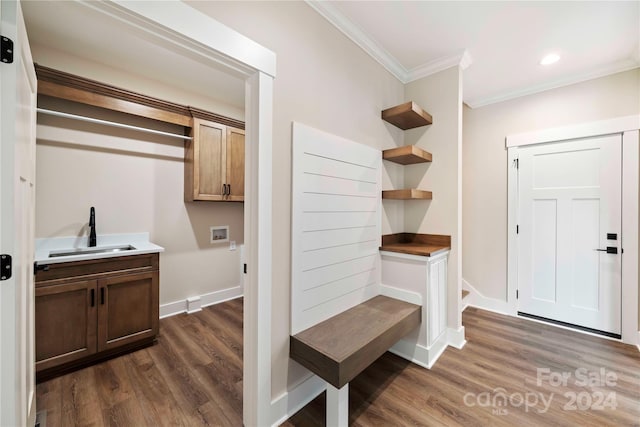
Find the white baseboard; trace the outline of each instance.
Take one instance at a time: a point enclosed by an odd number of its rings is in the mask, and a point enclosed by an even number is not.
[[[448,346],[448,335],[446,331],[429,347],[402,339],[389,349],[390,352],[425,368],[430,369]]]
[[[271,404],[272,426],[277,426],[283,423],[319,395],[326,390],[327,382],[316,375],[312,375],[296,387],[273,400]]]
[[[467,341],[465,337],[465,329],[463,325],[457,329],[449,328],[447,329],[447,333],[448,345],[449,345],[458,349],[462,349],[465,345]]]
[[[200,296],[196,296],[198,297],[190,297],[186,299],[186,311],[189,315],[194,313],[202,310],[202,300]]]
[[[226,289],[197,296],[178,301],[168,303],[160,305],[160,319],[183,313],[193,313],[201,310],[201,308],[216,304],[243,296],[241,285],[235,287]]]
[[[462,282],[462,288],[470,292],[470,293],[467,297],[468,301],[466,305],[501,314],[512,315],[511,310],[507,301],[497,299],[484,296],[466,280],[463,277]]]
[[[423,305],[422,296],[418,293],[387,285],[381,284],[379,292],[380,294],[388,297],[393,298],[410,303],[422,306]]]

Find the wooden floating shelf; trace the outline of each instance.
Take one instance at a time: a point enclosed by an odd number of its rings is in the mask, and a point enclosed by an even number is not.
[[[414,145],[409,145],[387,150],[383,150],[382,155],[384,160],[386,160],[403,165],[431,162],[432,160],[432,154]]]
[[[386,251],[422,256],[432,256],[447,250],[451,250],[451,240],[450,236],[440,235],[420,234],[412,233],[398,233],[382,236],[382,245],[379,250]]]
[[[382,199],[410,200],[432,200],[432,192],[423,190],[413,189],[402,189],[400,190],[392,190],[382,191]]]
[[[409,101],[409,102],[383,110],[381,114],[382,119],[401,129],[405,130],[432,124],[432,116],[424,110],[413,101]]]

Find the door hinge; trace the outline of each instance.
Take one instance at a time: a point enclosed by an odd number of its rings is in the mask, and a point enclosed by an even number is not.
[[[516,299],[519,299],[519,290],[516,290]]]
[[[243,266],[243,270],[244,274],[247,274],[247,266],[246,262]]]
[[[517,158],[513,160],[513,164],[516,169],[519,169],[519,158]]]
[[[519,234],[519,225],[517,225],[516,228],[516,233]]]
[[[10,279],[12,276],[12,257],[7,254],[0,254],[0,280],[4,281]]]
[[[6,63],[13,63],[14,57],[14,44],[12,40],[4,36],[0,36],[0,58],[1,62]]]

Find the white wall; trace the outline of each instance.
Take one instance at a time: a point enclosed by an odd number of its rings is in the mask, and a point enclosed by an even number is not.
[[[303,2],[195,2],[189,4],[259,43],[277,54],[277,77],[274,82],[273,195],[273,243],[272,394],[275,398],[301,381],[306,371],[289,359],[291,254],[291,128],[293,120],[327,132],[380,149],[402,145],[402,131],[386,125],[380,118],[381,110],[403,101],[403,85],[339,31]],[[392,220],[383,221],[383,232],[390,232]]]
[[[463,240],[463,278],[485,297],[506,301],[507,287],[507,152],[505,148],[505,137],[511,134],[640,113],[640,69],[633,70],[476,109],[465,107],[463,121]]]
[[[410,188],[418,188],[433,191],[432,201],[405,201],[405,232],[451,235],[452,245],[448,265],[448,327],[457,328],[461,325],[461,315],[457,303],[460,298],[461,264],[460,248],[461,244],[461,221],[460,210],[461,187],[460,168],[461,156],[462,90],[461,86],[462,78],[460,68],[456,66],[419,80],[407,84],[405,90],[405,99],[414,101],[433,116],[433,125],[405,131],[405,144],[418,146],[433,154],[433,161],[429,163],[405,166],[405,187]]]
[[[180,140],[101,126],[39,114],[37,127],[36,234],[37,238],[86,235],[90,206],[96,206],[97,234],[149,232],[151,241],[164,247],[166,251],[160,255],[160,304],[183,300],[188,297],[236,287],[240,284],[240,251],[229,251],[226,244],[209,244],[209,225],[230,225],[230,238],[239,244],[243,242],[243,203],[217,203],[202,202],[188,203],[183,202],[184,146]],[[46,97],[40,97],[39,106],[176,133],[183,133],[185,128]]]
[[[32,43],[31,48],[34,62],[40,65],[52,68],[143,94],[176,103],[196,107],[239,120],[244,120],[244,105],[234,105],[226,101],[205,96],[195,91],[186,91],[166,84],[154,79],[153,75],[137,75],[126,69],[126,64],[116,64],[125,66],[120,68],[113,66],[106,57],[104,64],[85,59],[61,50]],[[188,70],[185,69],[184,79],[188,79]],[[135,44],[133,43],[131,48],[135,48]]]

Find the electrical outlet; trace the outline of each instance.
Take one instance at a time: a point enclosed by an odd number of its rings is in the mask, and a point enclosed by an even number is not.
[[[230,241],[230,243],[229,250],[231,251],[235,251],[236,249],[236,241]]]

